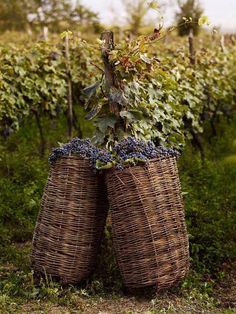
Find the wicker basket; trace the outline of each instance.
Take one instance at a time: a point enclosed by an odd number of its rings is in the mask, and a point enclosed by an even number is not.
[[[32,267],[37,273],[55,278],[66,284],[72,284],[77,283],[87,278],[94,268],[101,239],[104,228],[107,211],[106,193],[104,190],[104,180],[99,176],[93,173],[87,160],[82,160],[75,156],[68,156],[60,159],[51,167],[50,174],[47,182],[42,200],[41,207],[33,238],[33,245],[31,257]]]
[[[189,259],[188,240],[184,217],[184,212],[176,161],[174,157],[154,159],[147,164],[140,166],[132,166],[122,170],[111,170],[106,173],[106,180],[109,203],[112,210],[112,223],[113,239],[119,266],[125,285],[129,288],[137,288],[146,286],[157,285],[158,289],[168,288],[178,283],[187,273],[189,266]]]

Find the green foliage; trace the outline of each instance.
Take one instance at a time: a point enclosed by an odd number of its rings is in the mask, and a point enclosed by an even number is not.
[[[21,31],[26,30],[27,26],[27,11],[26,9],[28,0],[16,1],[18,0],[10,0],[6,1],[2,0],[0,2],[0,32],[3,32],[7,30],[16,30]]]
[[[35,112],[47,112],[55,117],[58,104],[65,110],[66,102],[66,94],[65,71],[62,65],[62,57],[58,50],[54,51],[46,44],[39,44],[31,49],[19,50],[9,49],[3,49],[1,55],[1,74],[2,78],[0,95],[1,103],[1,115],[0,119],[14,128],[18,128],[18,123],[23,117]],[[55,66],[57,66],[57,71],[55,71]]]
[[[200,31],[200,27],[199,27],[202,21],[201,19],[199,24],[199,20],[203,13],[203,9],[200,4],[198,0],[184,0],[186,1],[179,0],[178,3],[180,11],[176,15],[177,22],[178,28],[178,32],[179,36],[185,36],[190,34],[190,30],[192,29],[195,36],[198,35],[199,31]],[[188,23],[184,23],[184,19],[186,19],[192,22]],[[202,25],[204,24],[203,22]]]
[[[4,48],[0,48],[0,76],[1,80],[0,85],[0,129],[6,135],[19,128],[19,124],[25,116],[36,114],[40,116],[47,115],[52,118],[67,111],[67,81],[68,75],[66,66],[67,62],[64,55],[64,44],[60,43],[56,46],[49,43],[41,43],[34,44],[28,48],[20,48],[14,47]],[[80,102],[81,89],[91,80],[93,67],[90,62],[92,51],[82,40],[72,38],[70,44],[71,60],[71,69],[69,75],[71,78],[73,86],[73,100],[76,107]]]
[[[7,245],[11,241],[17,241],[21,242],[31,239],[32,233],[40,202],[42,193],[45,184],[48,168],[46,163],[38,158],[34,158],[35,152],[32,155],[32,151],[28,145],[24,146],[23,150],[18,147],[13,143],[8,143],[7,147],[1,146],[0,174],[1,174],[0,184],[1,188],[0,199],[0,229],[1,227],[0,237],[2,244]],[[29,151],[27,155],[25,151],[26,147]],[[37,155],[37,147],[36,149],[36,157]]]
[[[236,256],[235,244],[236,240],[235,232],[236,216],[235,208],[236,204],[236,167],[234,163],[225,163],[225,155],[235,153],[236,151],[233,145],[236,137],[236,131],[233,125],[229,128],[224,128],[225,138],[216,138],[210,146],[206,145],[207,159],[203,162],[193,149],[189,147],[185,151],[180,161],[180,169],[182,188],[184,194],[186,215],[190,237],[190,251],[192,262],[192,267],[199,272],[208,272],[212,273],[224,263],[234,260]],[[222,124],[228,123],[221,120]]]
[[[98,24],[98,18],[97,14],[93,12],[81,4],[79,0],[74,3],[68,0],[40,0],[34,1],[30,12],[32,17],[31,20],[32,27],[37,26],[47,26],[50,32],[57,33],[69,28],[73,28],[74,30],[77,26],[90,28],[91,26],[95,31]]]
[[[114,69],[117,82],[117,86],[110,89],[109,94],[105,93],[106,87],[106,82],[100,81],[86,89],[89,94],[91,109],[89,118],[95,117],[97,126],[96,141],[101,144],[109,144],[121,139],[125,136],[132,135],[142,139],[151,139],[158,144],[169,145],[179,148],[183,146],[186,138],[191,139],[195,135],[204,132],[205,121],[215,121],[219,116],[224,114],[228,115],[235,111],[235,46],[231,45],[224,51],[219,47],[213,48],[199,48],[196,56],[197,60],[195,67],[190,64],[187,49],[181,46],[177,51],[176,47],[169,48],[167,53],[160,52],[158,58],[154,55],[154,42],[164,36],[156,32],[149,36],[141,36],[132,41],[119,43],[114,50],[109,51],[110,61]],[[111,113],[110,102],[116,103],[118,114]]]
[[[79,0],[74,3],[68,0],[28,0],[18,1],[12,0],[4,1],[0,0],[0,32],[12,30],[33,32],[42,32],[43,27],[47,27],[51,33],[57,33],[69,28],[72,29],[90,29],[94,32],[100,31],[101,28],[99,23],[97,14],[92,11],[81,4]]]
[[[235,46],[230,43],[224,51],[219,47],[211,48],[200,45],[196,55],[196,66],[190,65],[188,55],[187,48],[181,47],[177,49],[175,44],[163,53],[161,44],[158,59],[155,54],[157,41],[165,35],[156,32],[148,36],[141,36],[132,41],[119,43],[110,54],[110,60],[114,68],[118,84],[118,88],[112,88],[108,96],[102,72],[99,46],[87,43],[72,36],[70,40],[70,60],[65,60],[63,39],[56,45],[52,43],[40,43],[31,45],[27,48],[16,47],[0,48],[0,55],[0,130],[6,136],[17,128],[24,117],[30,115],[47,116],[54,118],[67,112],[68,79],[72,79],[73,102],[74,108],[78,106],[90,106],[91,110],[87,115],[88,120],[94,118],[97,128],[95,140],[100,144],[110,143],[120,139],[125,135],[133,135],[143,139],[150,139],[159,144],[170,145],[176,147],[182,147],[186,138],[190,139],[196,134],[202,133],[204,129],[206,120],[214,121],[222,114],[230,115],[235,109],[235,83],[236,79]],[[119,109],[118,115],[111,113],[109,104],[111,100],[118,105]],[[71,69],[68,74],[68,61]]]

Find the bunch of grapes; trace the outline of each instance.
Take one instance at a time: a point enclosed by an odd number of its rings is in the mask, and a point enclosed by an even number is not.
[[[96,162],[97,156],[99,152],[99,149],[93,145],[89,139],[84,139],[74,138],[68,143],[67,143],[60,147],[53,149],[51,154],[49,158],[49,163],[52,164],[59,158],[63,156],[77,155],[83,159],[88,159],[93,166]]]
[[[116,169],[123,169],[125,164],[129,163],[133,164],[137,164],[139,162],[146,162],[152,159],[163,156],[165,157],[172,156],[177,157],[179,156],[179,152],[173,149],[160,146],[156,147],[154,143],[150,141],[146,141],[139,140],[133,137],[129,137],[116,144],[111,152],[105,149],[100,149],[94,146],[89,139],[81,139],[77,138],[73,139],[69,142],[60,147],[53,149],[53,150],[49,158],[49,162],[51,165],[54,164],[57,159],[63,156],[78,155],[80,158],[89,160],[90,164],[93,169],[108,169],[116,165]]]
[[[111,152],[105,149],[99,149],[96,157],[96,161],[98,161],[102,164],[105,165],[109,163],[114,161],[115,163],[115,159]]]
[[[117,166],[118,169],[122,169],[125,163],[130,162],[136,163],[139,162],[147,162],[147,161],[155,158],[164,156],[165,157],[171,156],[172,157],[177,157],[180,155],[178,151],[174,149],[161,146],[156,147],[152,141],[147,141],[139,140],[133,137],[128,137],[117,144],[113,149],[118,159]]]

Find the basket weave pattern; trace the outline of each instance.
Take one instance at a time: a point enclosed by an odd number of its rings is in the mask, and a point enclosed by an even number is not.
[[[122,171],[116,170],[110,170],[106,176],[109,203],[112,210],[112,225],[113,239],[119,266],[124,282],[127,287],[134,288],[142,287],[156,284],[159,289],[171,287],[182,279],[187,273],[189,266],[189,259],[188,240],[184,217],[184,212],[176,161],[174,157],[154,159],[147,164],[140,166],[128,167]]]
[[[77,283],[89,276],[94,267],[102,235],[104,229],[107,210],[106,194],[102,178],[93,173],[87,160],[81,160],[75,156],[68,156],[60,159],[52,166],[42,199],[41,208],[35,230],[33,240],[33,245],[31,257],[32,265],[33,269],[38,273],[46,274],[59,280],[64,283]]]

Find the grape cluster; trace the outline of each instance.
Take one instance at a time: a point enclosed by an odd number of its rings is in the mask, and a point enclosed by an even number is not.
[[[51,154],[49,158],[49,163],[52,164],[59,158],[63,156],[76,155],[77,155],[83,159],[88,159],[93,166],[96,162],[97,156],[100,150],[92,144],[90,140],[88,139],[84,139],[74,138],[68,143],[67,143],[60,147],[56,148],[53,149]]]
[[[94,146],[89,139],[84,139],[74,138],[69,142],[60,147],[53,149],[51,154],[49,158],[49,162],[51,165],[54,164],[57,159],[63,156],[77,155],[83,159],[89,160],[92,168],[97,169],[109,169],[115,165],[117,169],[123,169],[126,163],[136,164],[139,162],[146,162],[152,159],[163,156],[165,157],[172,156],[178,157],[179,152],[173,149],[160,146],[156,147],[154,143],[150,141],[146,141],[139,140],[133,137],[129,137],[119,142],[111,151],[104,149],[100,149]]]
[[[96,159],[98,161],[102,164],[104,164],[104,165],[114,161],[115,163],[115,158],[113,157],[111,152],[105,149],[99,149],[97,154]]]
[[[151,141],[147,141],[139,140],[133,137],[128,137],[117,144],[113,149],[117,157],[118,161],[116,166],[118,169],[122,169],[125,163],[130,161],[137,162],[141,161],[145,162],[152,159],[163,156],[166,157],[170,156],[174,157],[178,157],[180,155],[178,151],[174,149],[161,146],[157,146]]]

